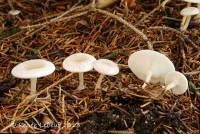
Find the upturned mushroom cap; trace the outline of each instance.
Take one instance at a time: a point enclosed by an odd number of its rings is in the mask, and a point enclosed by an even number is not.
[[[174,72],[170,72],[166,75],[165,80],[165,84],[166,86],[172,83],[175,83],[176,84],[175,87],[174,87],[171,89],[174,94],[179,95],[180,95],[186,92],[188,88],[188,82],[186,78],[182,73],[175,71]]]
[[[152,77],[151,78],[150,83],[164,83],[164,78],[167,73],[173,71],[175,71],[175,68],[172,62],[164,55],[158,52],[151,50],[140,50],[130,55],[130,56],[128,60],[128,65],[132,72],[140,79],[145,81],[148,74],[150,72],[152,73]]]
[[[55,65],[52,63],[48,61],[41,59],[32,59],[34,60],[29,60],[21,63],[17,65],[13,68],[11,72],[13,76],[17,77],[18,78],[28,79],[33,78],[37,78],[45,76],[50,74],[54,72],[55,68]]]
[[[71,55],[64,60],[63,63],[63,68],[68,71],[71,72],[78,73],[85,72],[89,71],[93,69],[93,62],[97,60],[91,55],[84,53],[77,53],[72,55]]]
[[[200,3],[200,0],[182,0],[189,3]]]
[[[100,59],[94,62],[94,69],[98,72],[104,75],[111,75],[109,76],[115,75],[119,73],[119,68],[117,64],[110,60],[106,59]]]
[[[200,10],[198,8],[194,7],[187,7],[183,9],[182,9],[180,13],[182,16],[189,16],[196,15],[200,13]]]

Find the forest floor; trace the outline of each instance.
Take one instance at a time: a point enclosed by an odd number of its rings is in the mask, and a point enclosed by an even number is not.
[[[6,0],[0,0],[0,111],[0,132],[20,133],[24,132],[33,133],[38,132],[82,134],[147,134],[154,133],[173,134],[200,134],[200,22],[193,20],[191,21],[187,31],[183,32],[179,30],[182,17],[179,12],[187,5],[179,0],[172,0],[163,7],[161,5],[162,0],[136,0],[136,5],[129,10],[123,3],[118,2],[113,5],[103,9],[92,8],[89,0],[60,0],[56,1],[52,0],[17,0],[13,2],[13,7],[21,11],[20,15],[14,16],[7,14],[11,8]],[[161,85],[148,84],[145,89],[140,88],[143,82],[136,77],[127,66],[128,58],[130,54],[139,50],[152,48],[157,51],[166,55],[174,63],[176,70],[184,73],[188,80],[189,84],[189,89],[184,95],[176,96],[169,92],[159,96],[163,89]],[[120,68],[120,73],[114,77],[106,76],[103,81],[102,88],[98,92],[93,89],[99,76],[98,72],[92,71],[84,74],[86,89],[81,91],[75,90],[78,85],[78,74],[73,74],[66,71],[62,68],[62,62],[68,56],[78,52],[84,52],[93,55],[96,59],[103,58],[109,59],[119,64]],[[19,63],[28,60],[37,58],[43,58],[53,62],[56,66],[56,71],[49,76],[38,79],[37,92],[36,96],[29,96],[29,92],[30,81],[21,79],[14,78],[10,73],[13,67]],[[54,124],[48,126],[48,122]],[[138,33],[137,29],[143,32]]]

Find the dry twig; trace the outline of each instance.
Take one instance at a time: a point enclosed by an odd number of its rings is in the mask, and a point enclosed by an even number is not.
[[[141,31],[131,24],[125,20],[120,17],[116,15],[111,13],[104,10],[94,8],[94,11],[96,11],[103,14],[107,15],[117,20],[123,24],[129,27],[130,28],[139,35],[140,35],[145,42],[147,42],[148,46],[149,49],[153,50],[153,48],[152,44],[149,40],[147,36]]]
[[[153,27],[149,27],[148,29],[160,29],[168,31],[171,31],[175,33],[179,36],[180,36],[190,43],[194,48],[198,50],[199,48],[200,50],[200,47],[198,46],[191,40],[185,35],[181,32],[175,29],[169,27],[163,26],[157,26]]]

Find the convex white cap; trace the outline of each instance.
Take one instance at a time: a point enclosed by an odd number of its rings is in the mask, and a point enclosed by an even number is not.
[[[200,3],[200,0],[182,0],[189,3]]]
[[[150,73],[151,75],[151,77],[149,82],[154,83],[160,83],[158,82],[164,83],[164,78],[167,73],[175,70],[174,64],[164,55],[158,52],[151,50],[140,50],[130,55],[129,59],[128,60],[128,65],[132,72],[140,79],[146,81],[147,78]]]
[[[84,53],[75,53],[77,54],[73,54],[66,58],[63,62],[63,68],[68,71],[71,72],[78,73],[85,72],[89,71],[93,69],[93,62],[97,60],[91,55]]]
[[[186,78],[182,73],[176,71],[174,72],[170,72],[166,75],[165,80],[166,89],[169,90],[170,88],[172,92],[176,95],[180,95],[186,92],[188,88],[188,82]]]
[[[199,9],[195,7],[187,7],[183,9],[182,9],[180,13],[182,16],[189,16],[196,15],[200,13],[200,9]]]
[[[39,78],[50,74],[54,72],[55,68],[55,65],[52,63],[46,60],[40,59],[32,59],[34,60],[29,60],[21,63],[17,65],[13,68],[11,72],[13,76],[17,77],[18,78],[28,79],[35,78]]]
[[[110,60],[106,59],[100,59],[94,62],[94,69],[101,74],[105,75],[109,75],[110,76],[115,75],[119,73],[119,68],[117,64]]]

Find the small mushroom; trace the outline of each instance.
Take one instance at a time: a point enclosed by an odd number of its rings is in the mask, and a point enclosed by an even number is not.
[[[71,55],[64,60],[63,63],[63,68],[68,71],[71,72],[75,73],[79,73],[79,85],[77,89],[78,90],[83,90],[85,88],[84,83],[83,73],[86,72],[87,72],[93,69],[93,62],[97,60],[91,55],[84,53],[77,53],[72,55]]]
[[[10,0],[7,0],[9,5],[11,9],[8,13],[11,15],[15,16],[19,14],[21,11],[20,10],[16,10],[14,7],[12,2],[14,1]]]
[[[95,88],[95,90],[101,88],[102,78],[103,80],[104,75],[108,75],[111,76],[115,75],[119,73],[119,68],[117,64],[110,60],[106,59],[100,59],[94,62],[94,68],[98,73],[99,71],[100,75],[97,81]]]
[[[187,7],[190,7],[191,5],[191,3],[193,3],[197,4],[198,9],[200,9],[200,0],[184,0],[182,1],[188,2]]]
[[[196,15],[200,13],[200,10],[198,8],[194,7],[187,7],[183,9],[182,9],[180,13],[183,17],[184,15],[183,20],[185,21],[182,21],[180,29],[181,31],[185,31],[189,25],[191,18],[193,15]]]
[[[129,59],[128,60],[128,66],[135,75],[140,79],[145,81],[145,82],[142,87],[142,88],[146,88],[146,83],[152,82],[150,83],[164,83],[164,78],[167,73],[171,71],[175,71],[175,68],[172,62],[164,55],[158,52],[151,50],[140,50],[130,55]]]
[[[113,4],[118,1],[120,0],[96,0],[96,7],[99,8],[104,8],[109,6]]]
[[[181,73],[177,71],[173,71],[175,72],[170,72],[166,75],[165,80],[166,90],[171,90],[175,95],[179,95],[183,94],[187,91],[188,87],[188,82],[185,76]]]
[[[18,10],[12,9],[14,10],[11,10],[8,12],[9,14],[15,16],[17,15],[22,11]]]
[[[182,0],[189,3],[200,3],[200,0]]]
[[[31,83],[31,94],[35,94],[36,93],[36,89],[37,79],[38,78],[49,75],[50,74],[54,72],[55,68],[54,64],[48,61],[41,59],[32,59],[34,60],[29,60],[21,63],[17,65],[13,68],[11,72],[13,76],[17,77],[18,78],[26,79],[30,79]]]
[[[192,2],[193,3],[199,4],[200,2],[200,0],[182,0],[186,2],[187,2],[187,7],[190,7]]]

